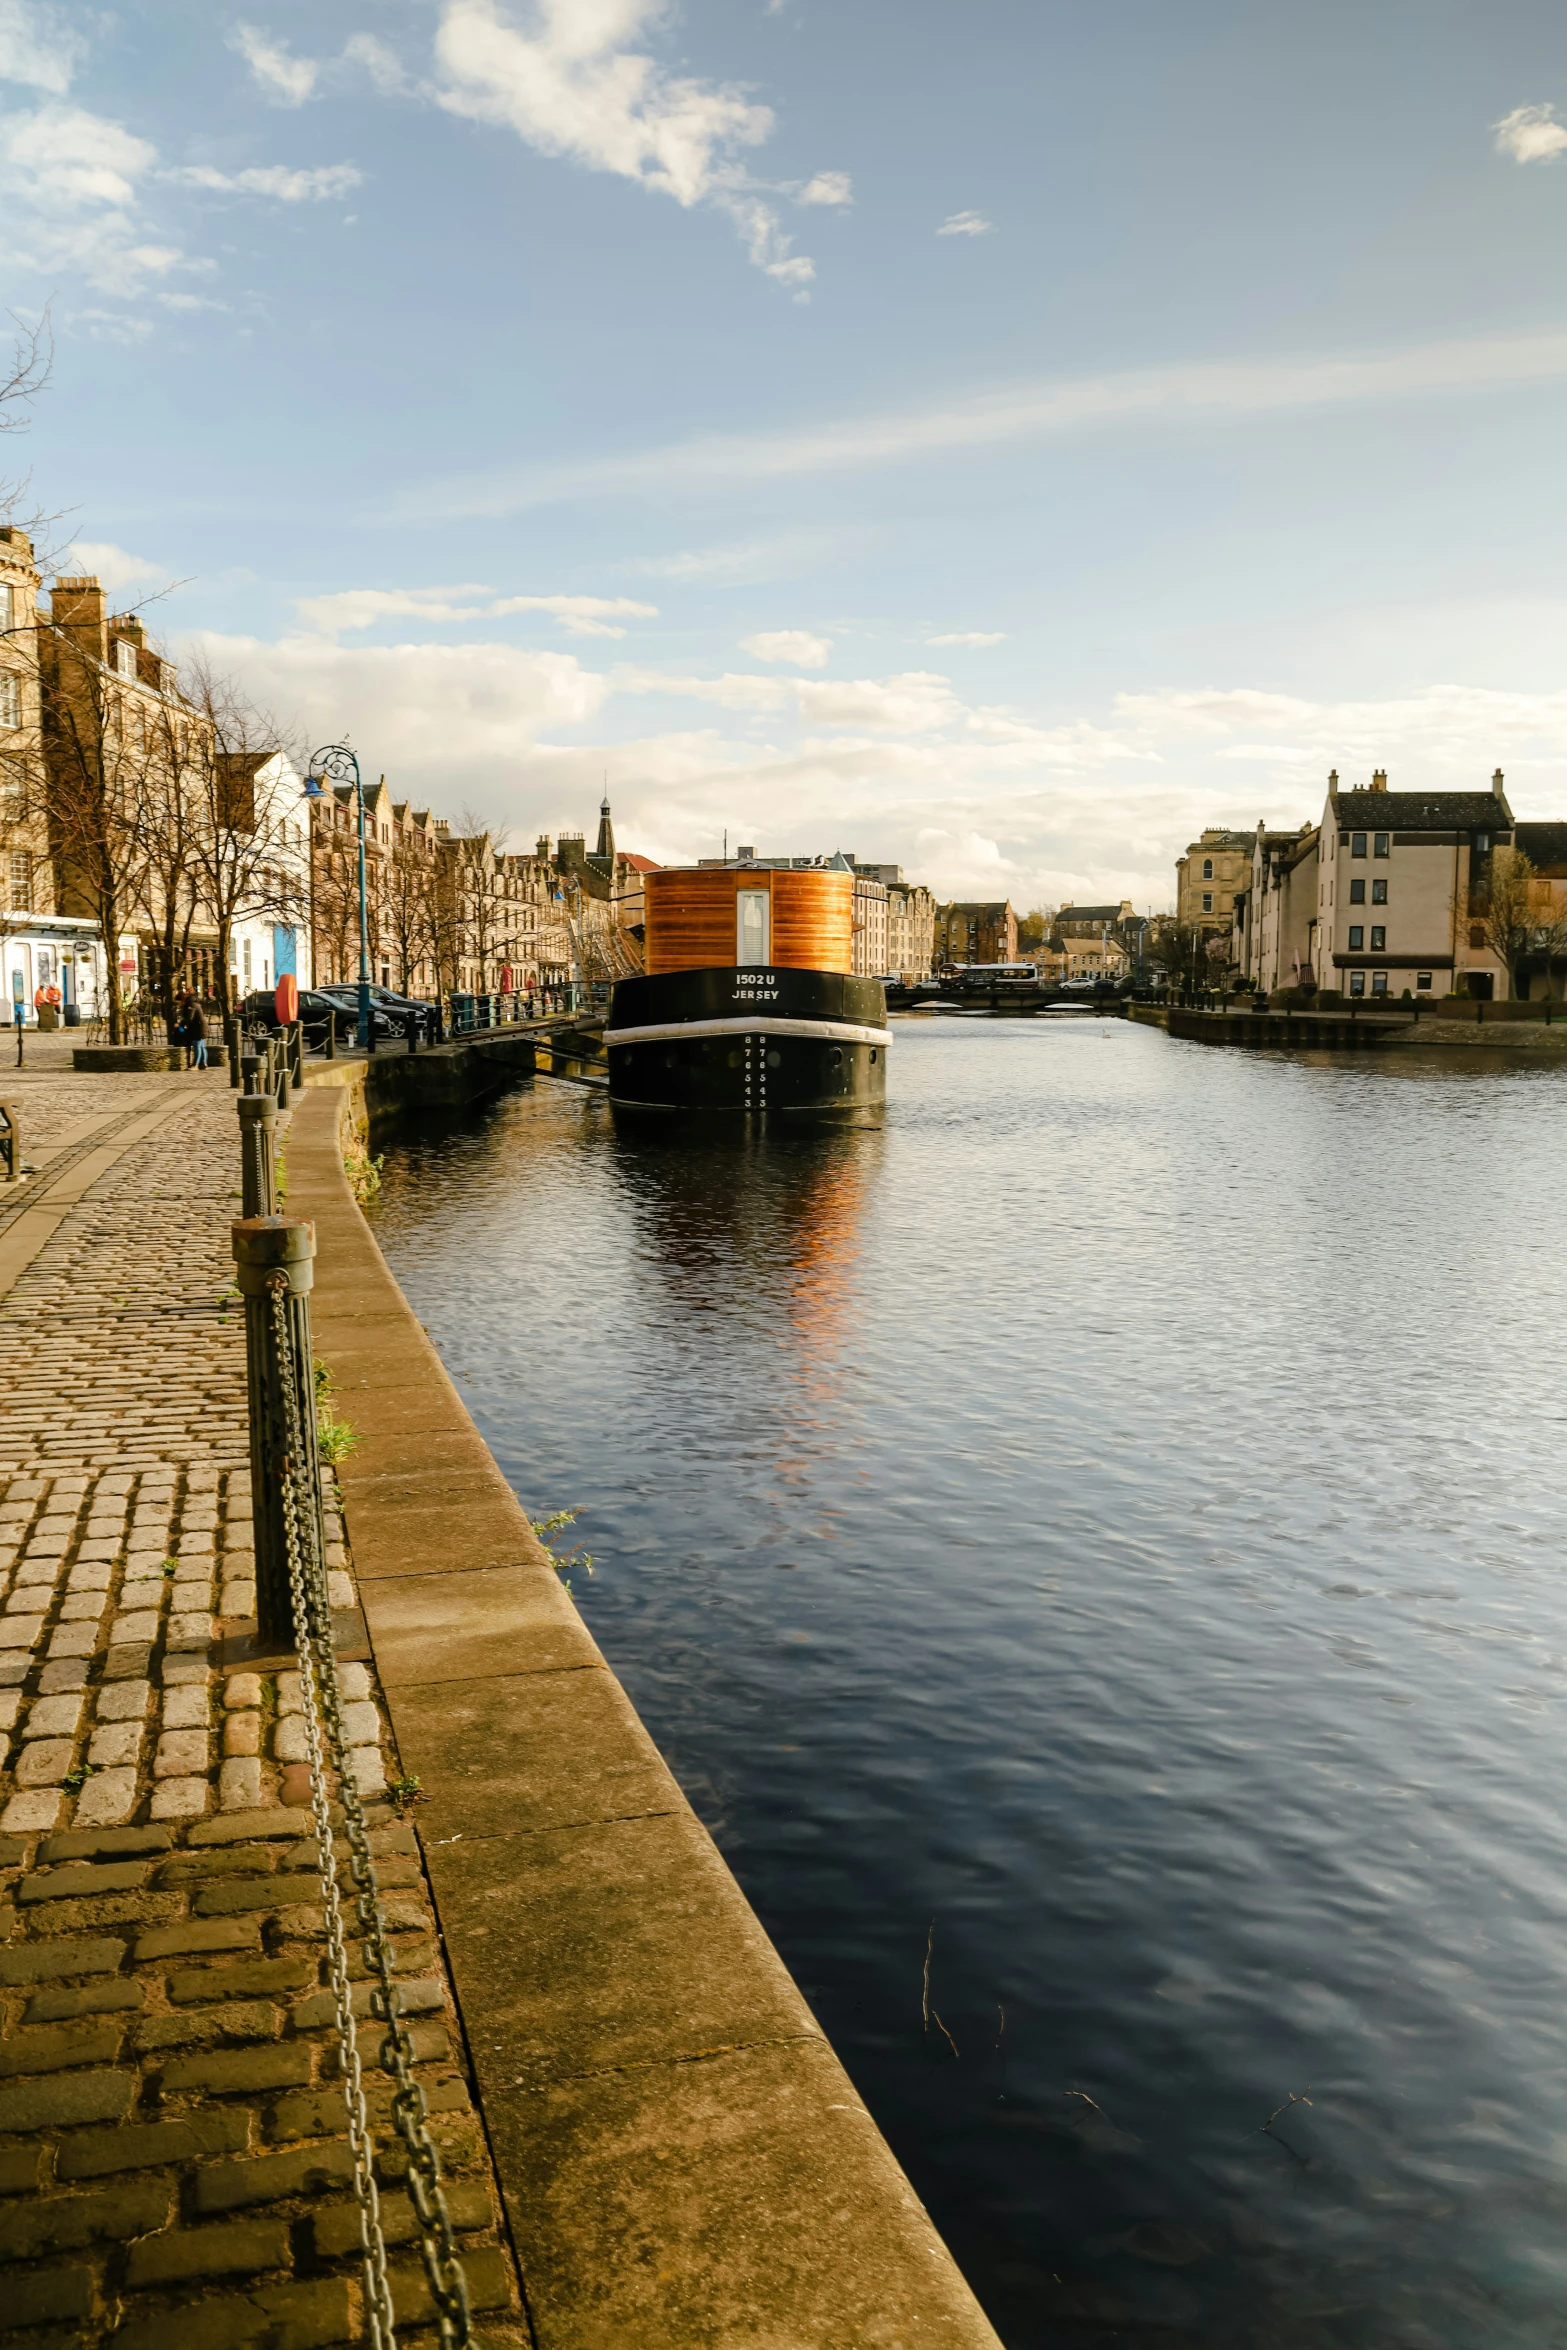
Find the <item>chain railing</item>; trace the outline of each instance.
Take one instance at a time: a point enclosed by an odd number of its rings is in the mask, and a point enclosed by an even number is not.
[[[390,2114],[405,2155],[404,2177],[443,2350],[469,2350],[475,2341],[466,2279],[456,2246],[424,2089],[414,2076],[415,2051],[402,2012],[391,1941],[345,1724],[327,1569],[309,1310],[315,1250],[314,1227],[273,1214],[261,1144],[267,1122],[252,1111],[245,1123],[247,1211],[253,1189],[265,1202],[232,1227],[237,1280],[246,1304],[259,1637],[262,1643],[289,1641],[296,1655],[331,1987],[360,2229],[369,2350],[395,2350],[395,2322],[350,1977],[348,1925],[340,1892],[328,1773],[335,1773],[353,1895],[354,1932],[373,1983],[369,2010],[383,2030],[376,2058],[394,2084]]]

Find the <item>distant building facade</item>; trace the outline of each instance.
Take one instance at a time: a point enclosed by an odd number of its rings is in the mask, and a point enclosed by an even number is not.
[[[1232,928],[1234,895],[1249,886],[1254,842],[1250,833],[1220,828],[1208,828],[1176,863],[1177,889],[1176,918],[1180,927],[1229,934]]]
[[[1018,960],[1016,913],[1009,901],[956,902],[938,905],[935,911],[935,961],[938,967],[1009,962]]]
[[[1120,979],[1126,975],[1134,960],[1135,942],[1127,927],[1138,922],[1132,902],[1124,898],[1119,902],[1094,905],[1063,904],[1052,923],[1050,944],[1060,954],[1060,975],[1067,979]]]
[[[1567,900],[1567,825],[1516,821],[1498,769],[1488,791],[1393,792],[1384,769],[1376,771],[1368,788],[1344,789],[1333,771],[1320,824],[1280,832],[1260,826],[1253,840],[1251,877],[1236,907],[1232,932],[1237,973],[1265,992],[1306,979],[1350,997],[1471,995],[1488,999],[1508,993],[1507,966],[1488,941],[1486,918],[1497,858],[1521,850],[1535,868],[1543,922]],[[1563,983],[1563,958],[1524,955],[1518,968],[1518,994],[1546,996]]]

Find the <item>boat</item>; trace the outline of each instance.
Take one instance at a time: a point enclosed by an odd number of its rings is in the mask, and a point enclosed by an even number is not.
[[[888,1031],[883,984],[853,972],[853,875],[849,871],[729,862],[723,865],[658,868],[644,875],[644,972],[616,981],[604,1032],[612,1104],[651,1111],[830,1116],[864,1112],[884,1102]]]

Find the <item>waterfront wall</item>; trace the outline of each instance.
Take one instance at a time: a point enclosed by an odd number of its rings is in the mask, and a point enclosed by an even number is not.
[[[402,1769],[422,1781],[419,1825],[483,2116],[540,2350],[678,2350],[754,2344],[756,2350],[996,2349],[996,2337],[738,1887],[606,1665],[380,1253],[343,1176],[342,1130],[365,1105],[366,1064],[318,1068],[295,1109],[288,1147],[289,1206],[318,1229],[315,1341],[359,1444],[338,1472],[361,1598]],[[429,1066],[421,1056],[369,1063],[370,1108],[395,1071]]]

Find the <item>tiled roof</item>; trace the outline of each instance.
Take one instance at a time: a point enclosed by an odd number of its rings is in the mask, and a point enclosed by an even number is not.
[[[1388,791],[1359,791],[1334,794],[1330,800],[1336,823],[1342,827],[1440,831],[1478,829],[1511,830],[1513,819],[1505,801],[1492,792],[1401,793]]]
[[[1555,875],[1567,873],[1567,822],[1520,822],[1515,828],[1514,838],[1516,847],[1529,857],[1539,872]]]

